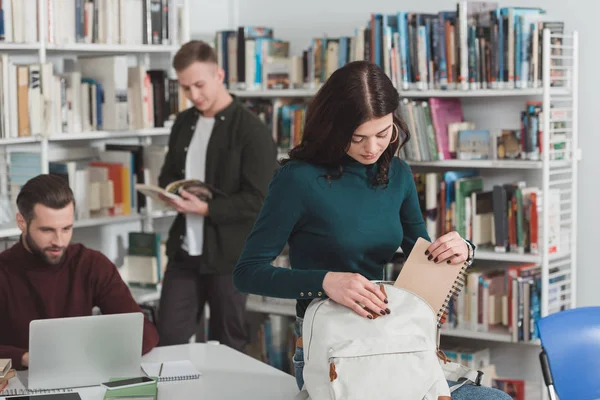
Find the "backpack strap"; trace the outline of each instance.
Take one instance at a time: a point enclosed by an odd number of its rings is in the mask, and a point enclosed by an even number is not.
[[[466,384],[472,384],[477,386],[481,386],[481,380],[483,376],[482,372],[477,370],[473,370],[457,363],[453,362],[447,362],[445,363],[441,362],[442,369],[444,370],[445,377],[447,381],[458,382],[454,385],[450,386],[450,392],[452,392]]]
[[[294,398],[294,400],[310,400],[310,396],[307,391],[308,390],[304,389],[298,393]]]

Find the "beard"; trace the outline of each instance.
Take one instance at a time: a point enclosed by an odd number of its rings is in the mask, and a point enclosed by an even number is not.
[[[64,259],[65,253],[65,248],[55,247],[50,247],[42,248],[30,237],[29,232],[29,228],[27,228],[27,233],[24,237],[27,246],[32,254],[43,261],[49,264],[54,265],[58,264]],[[50,250],[62,250],[61,256],[57,257],[51,257],[45,252]]]

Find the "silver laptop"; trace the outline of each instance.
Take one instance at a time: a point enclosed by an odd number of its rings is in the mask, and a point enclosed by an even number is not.
[[[141,375],[141,362],[144,318],[142,313],[129,313],[125,314],[99,315],[80,317],[35,320],[30,323],[28,389],[56,389],[98,385],[115,377],[133,377]]]

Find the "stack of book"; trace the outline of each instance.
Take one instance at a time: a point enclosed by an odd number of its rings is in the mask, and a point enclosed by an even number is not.
[[[14,369],[12,369],[12,363],[11,359],[0,359],[0,392],[6,388],[9,384],[9,380],[15,377],[16,373]]]

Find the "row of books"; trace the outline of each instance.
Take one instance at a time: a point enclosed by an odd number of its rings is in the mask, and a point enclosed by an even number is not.
[[[117,131],[161,127],[168,121],[174,119],[177,113],[188,106],[176,80],[169,79],[165,70],[147,70],[142,66],[128,67],[126,56],[83,58],[75,63],[66,59],[64,73],[55,75],[53,63],[35,64],[14,64],[5,53],[0,56],[1,81],[0,106],[0,138],[23,137],[45,133],[53,134],[86,132],[100,130]]]
[[[457,98],[431,98],[427,100],[415,100],[403,99],[399,111],[400,116],[406,123],[411,137],[407,144],[400,150],[400,157],[408,161],[433,161],[457,159],[466,160],[540,160],[544,151],[542,144],[543,114],[540,102],[527,102],[521,114],[515,116],[514,126],[520,126],[519,129],[501,129],[496,131],[477,126],[474,122],[465,119],[461,101]],[[283,151],[301,143],[306,105],[304,101],[292,99],[278,99],[272,100],[251,98],[245,100],[245,104],[268,125],[273,134],[273,138]],[[570,157],[567,133],[570,128],[565,120],[561,120],[561,114],[566,114],[564,109],[551,110],[550,140],[548,146],[550,160],[564,160]]]
[[[167,266],[166,249],[166,242],[159,232],[144,232],[130,231],[128,234],[128,240],[127,253],[124,258],[123,265],[120,270],[121,276],[130,286],[137,287],[142,287],[157,288],[162,281]]]
[[[248,355],[271,366],[291,375],[295,374],[293,359],[297,338],[294,332],[294,323],[288,318],[275,316],[267,318],[257,326],[256,331],[250,332],[250,339],[246,349]]]
[[[413,173],[421,208],[429,234],[433,239],[451,231],[456,231],[463,237],[471,241],[480,248],[488,248],[500,253],[540,254],[542,250],[540,240],[542,201],[549,201],[549,222],[548,253],[553,254],[567,251],[568,242],[563,239],[567,229],[560,224],[560,190],[552,187],[549,193],[542,193],[542,189],[527,186],[525,182],[485,185],[484,179],[477,170],[468,169],[441,173]]]
[[[503,332],[510,333],[511,341],[530,341],[539,338],[535,322],[541,318],[541,271],[539,266],[533,263],[505,268],[489,270],[473,269],[467,274],[464,289],[450,301],[447,319],[443,329],[466,329],[479,332]]]
[[[268,27],[248,26],[241,26],[236,30],[216,31],[215,42],[215,48],[219,63],[225,71],[225,83],[230,88],[253,89],[261,88],[274,89],[284,89],[302,86],[307,80],[305,63],[300,56],[291,56],[289,52],[290,45],[288,41],[281,40],[274,38],[274,30]]]
[[[145,44],[162,45],[175,45],[181,42],[181,33],[182,19],[188,17],[183,15],[183,6],[176,0],[46,0],[47,22],[44,26],[47,43],[61,45],[77,43],[89,43],[139,45]],[[38,21],[39,5],[37,0],[4,0],[0,6],[0,40],[9,43],[39,43]]]
[[[403,99],[400,108],[400,115],[407,125],[412,139],[400,150],[400,156],[407,161],[432,161],[456,159],[465,160],[500,160],[504,159],[541,161],[543,152],[548,150],[550,160],[564,160],[570,157],[567,133],[570,129],[565,119],[561,120],[561,114],[566,114],[565,110],[551,110],[550,140],[546,150],[542,144],[543,126],[542,102],[529,101],[525,104],[525,108],[519,115],[515,115],[513,126],[520,126],[519,129],[502,129],[495,131],[476,126],[474,122],[465,119],[460,98],[431,98],[423,101]]]
[[[257,99],[253,98],[244,100],[245,105],[258,116],[267,126],[272,133],[273,140],[277,143],[279,149],[283,151],[291,148],[301,143],[303,133],[307,103],[300,100],[280,98],[273,101],[266,99]]]
[[[149,146],[116,144],[107,143],[104,148],[74,148],[50,150],[50,160],[63,160],[49,162],[49,172],[65,177],[73,192],[76,203],[75,215],[77,220],[114,216],[121,216],[134,214],[142,210],[146,205],[146,198],[135,190],[135,182],[155,184],[166,153],[166,146],[153,145]],[[14,151],[9,153],[8,172],[7,182],[3,182],[3,192],[6,192],[6,202],[11,207],[8,214],[14,216],[16,211],[15,200],[23,184],[41,173],[41,155],[39,151]]]
[[[564,34],[564,23],[550,18],[542,8],[500,7],[497,2],[460,0],[454,9],[436,13],[400,12],[393,14],[372,13],[365,24],[356,28],[352,36],[313,38],[310,46],[299,56],[289,55],[289,42],[278,39],[272,28],[265,26],[241,26],[237,30],[217,31],[215,43],[220,63],[226,71],[226,82],[229,86],[241,89],[302,87],[322,84],[335,70],[352,61],[369,60],[383,68],[398,89],[407,90],[448,89],[474,90],[481,89],[513,89],[541,87],[542,71],[542,33],[545,28],[556,34]],[[561,38],[552,37],[552,66],[561,66]],[[566,71],[556,67],[551,74],[552,86],[564,85]]]
[[[37,0],[3,0],[0,5],[0,41],[12,43],[36,43],[39,39],[38,31],[37,8]]]

